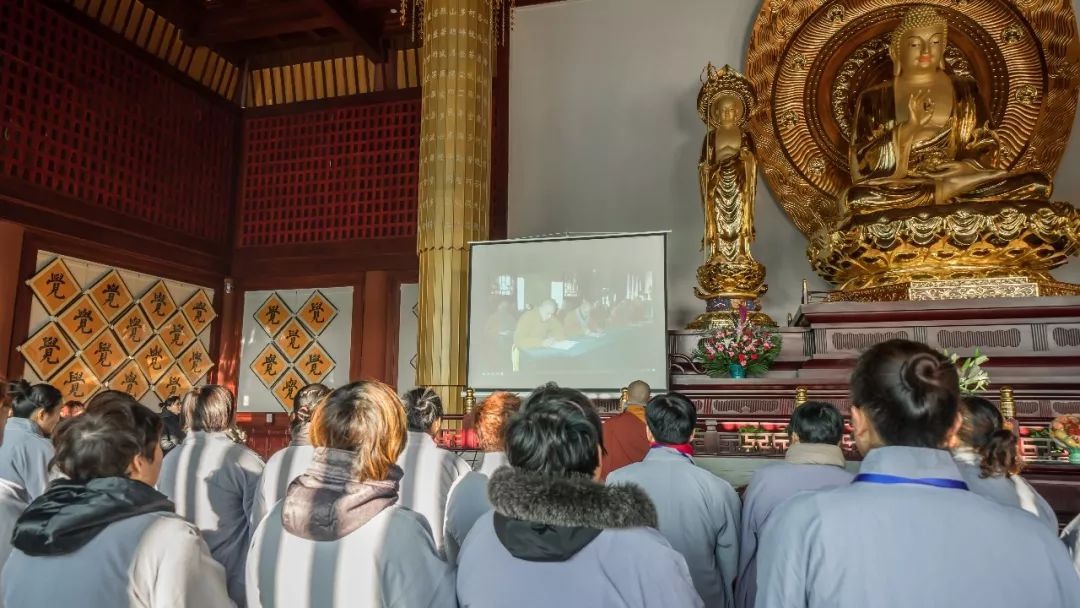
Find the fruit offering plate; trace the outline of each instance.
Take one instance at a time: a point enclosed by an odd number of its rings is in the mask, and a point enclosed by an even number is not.
[[[1050,426],[1050,433],[1053,440],[1067,449],[1069,453],[1069,462],[1075,464],[1080,464],[1080,416],[1076,415],[1065,415],[1057,417],[1053,420]]]

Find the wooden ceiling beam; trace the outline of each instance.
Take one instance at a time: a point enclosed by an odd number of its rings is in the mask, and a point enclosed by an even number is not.
[[[376,62],[384,62],[387,57],[386,49],[382,42],[384,15],[384,10],[357,10],[348,2],[344,0],[312,0],[312,5],[318,5],[322,13],[334,22],[336,29],[355,43],[363,55]]]
[[[332,21],[321,15],[314,15],[298,18],[282,18],[273,17],[232,25],[219,23],[209,18],[205,19],[192,31],[188,32],[185,37],[187,41],[212,47],[232,43],[259,40],[287,34],[304,33],[320,29],[337,27]]]

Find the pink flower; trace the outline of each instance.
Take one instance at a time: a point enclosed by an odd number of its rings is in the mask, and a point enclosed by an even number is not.
[[[758,355],[756,354],[751,354],[750,358],[753,360],[756,360],[758,357]]]

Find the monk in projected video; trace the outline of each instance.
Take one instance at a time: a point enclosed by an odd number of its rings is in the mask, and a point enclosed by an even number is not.
[[[543,302],[536,308],[523,314],[518,320],[514,335],[514,345],[521,350],[545,347],[549,347],[563,340],[565,336],[562,325],[555,316],[557,305],[554,300],[548,299]]]

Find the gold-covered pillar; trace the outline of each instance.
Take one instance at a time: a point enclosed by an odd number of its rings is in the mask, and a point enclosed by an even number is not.
[[[424,3],[422,35],[422,112],[419,181],[418,249],[420,274],[417,383],[433,388],[443,399],[447,413],[463,412],[461,392],[466,382],[469,242],[488,238],[490,207],[491,116],[492,90],[492,33],[490,0],[428,0]]]

